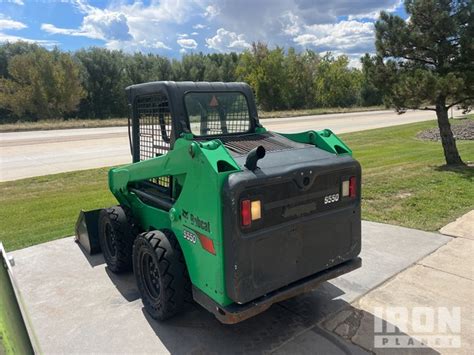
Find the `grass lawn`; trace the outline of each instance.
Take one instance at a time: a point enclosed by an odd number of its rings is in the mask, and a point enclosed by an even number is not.
[[[441,143],[437,142],[420,140],[415,137],[418,132],[437,125],[435,121],[426,122],[342,135],[345,142],[353,149],[355,158],[359,160],[362,166],[362,192],[363,196],[362,205],[363,218],[368,220],[400,225],[430,231],[434,231],[474,208],[474,167],[448,169],[442,168],[445,163]],[[474,141],[457,141],[457,145],[464,162],[474,162]]]
[[[117,203],[114,197],[107,188],[107,168],[89,170],[57,174],[0,183],[0,239],[3,243],[7,251],[32,245],[73,234],[75,222],[80,209],[93,209]]]
[[[363,170],[363,219],[389,223],[431,231],[436,230],[474,207],[474,168],[468,168],[446,170],[442,168],[444,161],[441,144],[436,142],[418,140],[415,136],[420,131],[435,126],[437,122],[426,122],[341,135],[345,142],[353,149],[355,157],[361,162]],[[75,222],[80,209],[92,209],[114,204],[114,199],[107,188],[107,168],[59,174],[0,183],[0,239],[9,251],[73,234]],[[459,141],[458,146],[464,161],[474,161],[474,141]]]
[[[91,128],[106,127],[127,126],[128,118],[110,118],[108,119],[74,119],[66,120],[62,119],[54,120],[44,120],[36,122],[26,121],[20,121],[12,123],[0,123],[0,133],[25,131],[46,130],[66,129],[79,128]]]
[[[37,122],[22,121],[14,123],[0,123],[0,132],[11,132],[21,131],[44,130],[65,129],[78,128],[93,128],[104,127],[127,126],[127,118],[110,118],[108,119],[95,119],[45,120]],[[290,117],[327,114],[339,113],[358,112],[381,110],[387,109],[383,106],[373,106],[369,107],[330,108],[303,109],[299,110],[264,111],[259,111],[259,117],[263,119],[283,117]]]

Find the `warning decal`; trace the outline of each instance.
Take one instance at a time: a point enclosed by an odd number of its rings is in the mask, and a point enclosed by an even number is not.
[[[215,107],[219,105],[218,101],[215,95],[214,94],[209,104],[210,107]]]

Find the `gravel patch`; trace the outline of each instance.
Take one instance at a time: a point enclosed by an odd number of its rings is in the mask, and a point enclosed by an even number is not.
[[[466,119],[459,122],[453,123],[451,125],[452,130],[456,140],[474,140],[474,120]],[[425,140],[439,141],[441,140],[440,135],[438,127],[422,131],[417,134],[417,138]]]

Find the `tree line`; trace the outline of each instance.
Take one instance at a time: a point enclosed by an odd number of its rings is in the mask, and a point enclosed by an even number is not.
[[[254,90],[259,108],[267,111],[271,110],[381,105],[382,97],[369,78],[371,70],[350,68],[348,56],[321,55],[309,50],[298,53],[292,48],[285,50],[279,47],[271,49],[264,43],[254,43],[252,48],[242,53],[212,54],[194,53],[185,55],[179,60],[152,54],[137,53],[130,54],[120,51],[94,47],[73,52],[64,52],[57,48],[49,50],[35,44],[17,42],[0,44],[0,121],[31,120],[73,118],[95,118],[124,117],[129,114],[124,88],[129,85],[151,81],[165,80],[184,81],[244,81],[250,84]]]

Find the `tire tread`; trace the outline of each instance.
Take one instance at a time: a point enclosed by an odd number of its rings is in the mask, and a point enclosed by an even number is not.
[[[109,222],[110,222],[116,236],[115,242],[117,247],[116,249],[117,255],[113,260],[103,253],[110,270],[115,273],[120,273],[130,271],[132,267],[132,260],[133,242],[137,234],[137,226],[134,222],[131,212],[128,208],[120,206],[113,206],[103,210],[100,219],[107,218]],[[100,238],[101,249],[104,250],[105,239]]]
[[[186,303],[193,297],[187,294],[191,288],[191,284],[183,254],[175,235],[170,230],[163,230],[161,231],[151,231],[140,235],[137,239],[134,246],[134,268],[138,267],[136,260],[138,257],[138,244],[144,241],[153,249],[158,261],[158,266],[161,280],[161,304],[159,308],[152,307],[144,292],[140,290],[145,307],[154,319],[165,320],[180,312],[184,308]],[[140,282],[137,276],[137,283]]]

